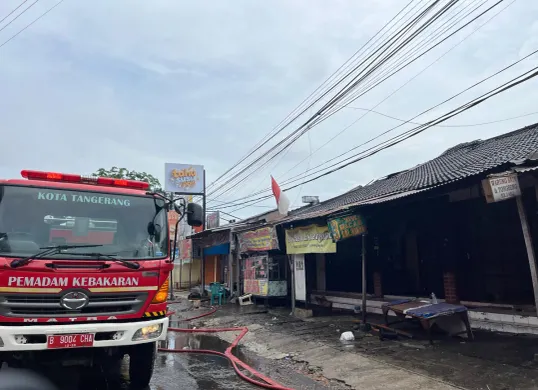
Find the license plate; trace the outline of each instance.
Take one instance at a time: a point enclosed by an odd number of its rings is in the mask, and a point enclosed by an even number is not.
[[[69,348],[88,347],[92,347],[94,342],[94,334],[67,334],[63,335],[49,335],[47,338],[47,349]]]

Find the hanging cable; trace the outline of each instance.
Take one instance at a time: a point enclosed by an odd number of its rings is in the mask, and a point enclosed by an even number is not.
[[[352,164],[370,157],[384,150],[394,146],[425,131],[430,128],[435,126],[478,105],[491,98],[499,94],[517,86],[538,76],[538,67],[535,67],[530,70],[518,76],[490,91],[467,103],[462,105],[455,109],[423,125],[418,126],[388,140],[383,142],[385,144],[377,148],[373,147],[358,154],[364,154],[338,166],[315,177],[284,189],[285,192],[311,182],[340,170]],[[242,208],[231,211],[236,212]],[[365,154],[368,150],[370,152]]]
[[[345,159],[337,162],[330,166],[318,171],[311,173],[306,176],[312,176],[320,173],[320,175],[284,189],[286,191],[300,186],[320,178],[377,153],[382,150],[395,145],[432,127],[436,126],[445,121],[480,104],[496,95],[514,87],[535,77],[538,73],[536,67],[488,92],[453,110],[436,119],[429,121],[403,133],[377,144],[372,147]],[[457,94],[415,116],[410,120],[404,122],[408,123],[413,119],[426,113],[455,98],[501,73],[509,69],[538,52],[538,49],[531,53],[465,89]],[[249,204],[253,202],[262,201],[271,197],[271,195],[265,195],[242,203]],[[390,129],[360,145],[362,146],[401,126],[400,125]],[[239,206],[243,204],[235,202],[232,207]],[[298,181],[299,180],[291,180],[287,184]],[[329,169],[334,167],[334,169],[327,171]],[[224,205],[220,207],[228,207]]]
[[[36,4],[39,0],[36,0],[32,3],[21,12],[12,19],[2,27],[0,28],[0,32],[2,31],[10,25],[26,12]],[[10,15],[17,10],[20,6],[24,4],[25,3],[23,3],[2,20],[3,21],[4,20]]]
[[[373,107],[374,109],[396,93],[437,62],[462,43],[481,28],[515,2],[515,0],[512,0],[511,2],[476,28],[470,33],[444,53],[434,61],[424,68],[405,83]],[[331,142],[365,116],[368,113],[366,113],[349,125],[313,152],[315,153]],[[233,203],[254,196],[270,191],[270,189],[265,189],[254,193],[246,197],[236,199]],[[287,184],[291,182],[296,178],[305,175],[306,171],[283,181],[283,184]],[[308,156],[288,170],[288,173],[304,162],[308,157]],[[327,163],[343,155],[342,154],[313,168],[314,169]],[[423,114],[421,112],[417,117]],[[528,57],[524,57],[521,61]],[[260,198],[256,198],[257,201]]]
[[[409,32],[435,8],[439,4],[441,0],[435,0],[424,10],[407,23],[393,36],[386,42],[378,48],[352,70],[355,71],[370,60],[370,64],[377,60],[394,46],[400,48],[409,43],[409,39],[405,40],[405,35]],[[300,132],[304,135],[304,132],[310,130],[310,125],[329,108],[336,101],[334,96],[328,103],[324,104],[322,108],[301,126],[291,134],[272,147],[268,152],[261,156],[249,165],[236,174],[236,177],[242,174],[258,162],[266,155],[272,152],[286,142],[292,136]],[[437,11],[428,19],[424,23],[418,27],[418,32],[422,31],[426,28],[441,15],[453,6],[456,0],[450,0],[447,4]],[[336,95],[340,98],[349,92],[348,88],[351,82],[348,82],[344,88]],[[284,148],[268,159],[271,160],[284,150],[291,145],[287,144]],[[412,38],[417,35],[417,31],[411,33]],[[394,50],[391,54],[394,55]]]
[[[5,41],[1,44],[0,45],[0,49],[4,46],[19,35],[38,21],[45,16],[55,8],[61,4],[65,0],[60,0],[55,4],[35,19]]]
[[[358,50],[341,66],[319,86],[294,110],[289,114],[259,142],[255,145],[254,150],[250,151],[229,169],[222,174],[214,181],[207,186],[210,188],[217,182],[239,165],[252,156],[255,151],[259,149],[267,143],[269,139],[273,138],[288,126],[290,125],[299,117],[312,107],[314,103],[308,104],[310,99],[312,99],[318,91],[322,90],[322,96],[334,89],[336,85],[326,89],[322,88],[328,84],[338,75],[346,69],[346,64],[350,63],[353,59],[359,55],[372,41],[377,36],[399,16],[404,10],[410,6],[413,1],[412,0],[403,8]],[[286,122],[292,115],[293,117],[290,121]],[[308,106],[304,109],[302,109],[304,105]],[[281,126],[285,121],[286,125]],[[271,133],[277,131],[274,135]],[[299,110],[300,114],[296,114]]]
[[[24,0],[23,2],[19,4],[19,5],[3,18],[0,21],[0,23],[4,22],[7,18],[17,11],[21,6],[25,4],[28,0]]]
[[[392,64],[390,69],[384,71],[381,75],[376,77],[375,81],[377,82],[385,76],[391,71],[395,69],[407,59],[408,59],[428,42],[434,41],[440,35],[459,23],[463,19],[468,15],[464,15],[464,17],[459,19],[450,26],[440,32],[432,38],[428,36],[422,39],[422,41],[415,44],[412,53],[407,53],[405,58],[393,66]],[[321,146],[287,171],[288,173],[307,160],[310,160],[312,155],[328,144],[337,137],[335,136]],[[421,71],[395,91],[389,95],[383,100],[377,104],[374,108],[392,96],[419,75],[434,64],[432,63]],[[291,148],[288,148],[285,152],[281,154],[279,159],[273,166],[272,170],[287,156]],[[467,6],[463,7],[460,11],[446,21],[443,25],[444,26],[456,16],[474,4],[471,1]],[[463,41],[462,39],[456,46],[454,46],[435,61],[436,62]],[[256,192],[252,192],[246,197],[262,193],[266,190]],[[464,40],[474,33],[485,24],[484,23],[470,34],[465,37]],[[477,7],[475,7],[475,10],[485,3],[488,0],[483,0],[481,4]],[[356,123],[361,119],[367,115],[365,114],[352,124]],[[350,126],[341,131],[338,135],[347,130]],[[486,21],[487,24],[493,17],[495,17],[498,13]],[[417,48],[418,43],[422,44]],[[367,86],[372,86],[370,82]],[[257,187],[261,186],[261,181],[260,183]],[[516,0],[512,0],[513,3]]]
[[[439,42],[436,43],[429,48],[428,47],[427,51],[433,50],[432,49],[459,31],[463,28],[491,10],[496,6],[504,0],[501,0],[496,3],[475,17],[471,20],[466,22],[464,26],[462,26],[455,31],[450,34]],[[301,132],[289,143],[282,148],[280,152],[281,152],[290,146],[296,140],[310,129],[308,125],[304,125],[296,131]],[[442,10],[437,13],[434,17],[436,18],[440,17],[438,15],[439,12],[446,12],[449,6],[454,4],[451,2],[445,6]],[[399,46],[401,48],[405,43],[401,42]],[[277,155],[273,155],[272,157],[268,158],[269,161]],[[239,183],[236,183],[235,186],[236,186],[242,182],[240,179]],[[314,124],[317,118],[314,115]],[[333,99],[333,102],[337,102],[337,99]],[[321,117],[321,116],[318,110],[318,117]],[[432,22],[427,22],[429,26]],[[406,44],[410,41],[406,39]],[[393,51],[390,55],[394,55]],[[338,99],[342,99],[341,95]],[[280,144],[284,143],[282,140]],[[416,58],[412,60],[413,62]],[[243,182],[245,179],[243,177]],[[425,53],[420,54],[424,55]],[[345,96],[345,91],[344,94]]]

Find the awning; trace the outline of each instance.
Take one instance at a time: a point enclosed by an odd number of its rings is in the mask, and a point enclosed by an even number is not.
[[[212,255],[228,255],[230,251],[230,243],[225,243],[227,244],[223,244],[210,247],[204,249],[204,254],[205,256]]]

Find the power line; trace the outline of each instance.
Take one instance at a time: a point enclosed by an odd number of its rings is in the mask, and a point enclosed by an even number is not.
[[[505,0],[500,0],[474,18],[467,22],[462,26],[445,37],[440,41],[432,45],[425,51],[419,55],[412,59],[406,64],[402,66],[381,81],[382,82],[394,74],[398,72],[406,66],[415,61],[422,56],[443,42],[447,39],[463,29],[465,27],[476,20],[483,15],[491,10]],[[363,74],[359,80],[356,79],[360,76],[355,76],[355,84],[349,84],[347,91],[343,91],[340,95],[332,99],[337,103],[338,99],[342,99],[345,95],[351,91],[351,87],[355,87],[360,81],[364,79],[371,74],[374,69],[369,69],[366,75]],[[440,17],[438,16],[443,14],[439,12],[447,12],[449,6],[453,5],[455,3],[449,3],[440,11],[433,16],[423,25],[422,25],[418,31],[423,31],[425,27],[432,24],[432,20],[436,20],[434,19]],[[300,137],[305,133],[310,130],[311,127],[303,125],[295,132],[301,132],[291,142],[284,146],[281,152],[287,148]],[[388,54],[388,57],[383,58],[382,61],[384,63],[395,54],[397,50],[405,45],[410,42],[410,37],[407,37],[404,41],[399,43],[397,48],[393,49],[392,52]],[[331,106],[327,110],[329,113],[324,116],[320,115],[313,117],[314,121],[313,122],[317,124],[326,119],[330,116],[336,112],[330,112]],[[473,12],[478,8],[485,3],[483,3],[478,7],[477,7],[472,11],[464,16],[465,17]],[[241,183],[243,181],[250,176],[250,175],[245,178],[234,185],[234,187]],[[264,164],[266,164],[272,159],[277,156],[275,155],[268,159]],[[380,65],[379,61],[375,66],[377,70]],[[417,31],[413,32],[413,36],[418,36]],[[380,57],[379,56],[371,62],[371,64]],[[376,85],[369,87],[369,91],[370,90]],[[359,96],[351,98],[354,100]],[[361,73],[365,73],[366,69],[361,72]],[[377,86],[380,82],[376,83]],[[402,36],[400,34],[400,39]],[[364,91],[361,95],[365,93]],[[279,143],[282,144],[283,142]],[[254,172],[250,173],[253,174]]]
[[[416,78],[444,57],[471,36],[515,2],[515,0],[512,0],[511,2],[476,28],[470,33],[431,63],[410,79],[373,107],[374,109],[383,103]],[[342,130],[329,140],[319,147],[312,153],[316,153],[335,139],[368,114],[367,112]],[[232,203],[234,203],[240,200],[247,199],[252,196],[258,195],[271,190],[269,189],[265,189],[252,194],[248,196],[237,199]],[[304,175],[308,170],[292,177],[283,182],[284,185],[294,181],[293,179]],[[313,168],[313,170],[331,161],[348,153],[348,151]],[[308,156],[302,160],[286,172],[288,173],[304,162],[304,161],[310,157]],[[374,138],[350,150],[352,150],[364,145],[379,137]],[[529,57],[527,56],[512,65],[512,66]],[[411,119],[413,119],[424,114],[428,110],[418,115]],[[443,104],[452,99],[449,99],[439,104]],[[499,73],[505,70],[503,68]],[[388,130],[391,131],[396,128]],[[489,77],[495,76],[495,74]],[[529,56],[533,54],[532,52]],[[433,106],[430,110],[434,108]]]
[[[226,215],[233,218],[238,219],[242,219],[231,214],[221,210],[208,210],[206,211],[214,212],[218,212]]]
[[[470,127],[474,127],[492,124],[508,121],[525,117],[538,114],[538,111],[534,111],[526,114],[515,116],[497,120],[485,122],[467,124],[449,125],[436,125],[437,127],[452,128]],[[424,125],[424,123],[420,123],[412,121],[402,119],[382,113],[381,112],[359,107],[347,106],[346,108],[352,109],[356,110],[367,111],[398,121],[418,125]]]
[[[395,72],[391,72],[414,55],[428,43],[435,41],[438,37],[453,27],[488,1],[485,0],[470,12],[466,14],[451,25],[433,36],[428,36],[421,40],[423,42],[418,42],[406,53],[402,55],[398,63],[391,65],[390,69],[384,70],[373,81],[367,82],[363,89],[355,92],[348,98],[342,107],[345,107],[345,104],[354,100],[363,95],[388,78],[388,77],[383,77],[390,73],[389,77],[398,72],[402,67]],[[366,113],[359,118],[317,149],[314,153],[326,146],[336,138],[367,115]],[[376,107],[388,99],[432,65],[432,64],[424,69],[376,105]],[[445,26],[449,22],[466,9],[473,4],[470,3],[446,21],[441,27]],[[340,109],[337,109],[327,114],[325,118],[319,120],[318,124],[322,122],[329,117],[337,113]],[[311,159],[312,153],[289,170],[288,173],[307,159]],[[408,65],[418,58],[416,58],[404,66]],[[290,149],[286,150],[287,155]],[[334,105],[334,107],[339,107],[339,105]],[[433,48],[432,46],[429,50]]]
[[[446,117],[447,118],[433,120],[393,137],[359,153],[303,177],[311,176],[321,172],[326,171],[318,176],[285,189],[285,191],[298,187],[334,172],[379,152],[380,151],[403,141],[431,127],[433,127],[483,102],[500,93],[524,82],[536,76],[538,72],[532,74],[536,67],[487,93],[456,109],[451,111],[440,118]],[[474,84],[455,95],[415,116],[411,120],[426,113],[455,98],[501,73],[509,69],[538,52],[538,49],[489,76]],[[401,126],[401,125],[394,127],[350,150],[352,150],[364,145]],[[260,197],[243,202],[243,204],[262,201],[271,197],[271,195],[260,196]],[[531,73],[531,75],[519,81],[515,81],[529,73]],[[301,179],[299,179],[287,181],[286,185],[297,181]],[[242,205],[240,203],[234,203],[233,207]],[[370,152],[366,156],[358,157],[358,156]],[[326,162],[319,165],[313,169],[326,164]],[[335,167],[335,169],[328,171],[325,170]],[[342,156],[348,153],[349,151],[339,155]],[[410,120],[405,122],[410,123]],[[500,91],[495,92],[496,89]],[[328,161],[336,159],[337,157]],[[344,163],[344,165],[338,165]],[[222,207],[228,207],[224,205]],[[388,144],[389,146],[383,145]]]
[[[347,63],[351,61],[355,57],[378,35],[404,11],[413,1],[412,0],[401,10],[374,35],[341,66],[319,86],[294,110],[289,114],[259,142],[255,145],[254,149],[249,152],[229,169],[222,174],[214,181],[208,185],[208,188],[212,187],[218,181],[251,156],[252,156],[254,152],[266,144],[269,140],[273,138],[294,122],[294,121],[312,107],[315,103],[338,85],[338,82],[326,91],[312,103],[302,110],[301,109],[315,94],[319,90],[331,80],[339,73],[341,73]],[[298,111],[301,112],[283,126],[276,133],[266,140],[264,140],[291,116]]]
[[[466,111],[501,93],[529,80],[537,76],[538,76],[538,66],[532,69],[506,83],[487,93],[472,101],[465,104],[437,119],[429,122],[426,124],[419,126],[393,138],[393,141],[371,152],[364,156],[356,158],[342,165],[338,166],[334,169],[326,172],[308,180],[290,187],[284,190],[285,191],[295,188],[299,186],[313,181],[342,169],[361,160],[369,157],[419,134],[424,131],[432,127]]]
[[[538,66],[537,66],[505,83],[461,106],[425,124],[418,126],[388,140],[383,142],[387,144],[375,149],[370,147],[371,152],[356,158],[331,170],[317,176],[313,178],[284,189],[284,191],[288,191],[292,189],[313,181],[342,169],[350,165],[367,158],[417,135],[430,128],[470,109],[499,94],[517,86],[533,78],[538,76]],[[249,205],[233,210],[232,213]],[[265,200],[260,197],[260,201]],[[358,154],[364,154],[364,151]]]
[[[314,169],[318,168],[326,164],[339,158],[344,156],[352,151],[373,141],[391,132],[409,122],[414,119],[427,113],[452,100],[473,88],[481,84],[516,65],[537,53],[538,53],[538,49],[507,66],[487,77],[474,84],[455,95],[434,106],[427,109],[416,115],[408,121],[406,121],[397,126],[393,127],[370,139],[358,145],[339,155],[324,162],[313,168]],[[316,172],[320,172],[323,170],[335,166],[346,159],[331,165],[330,167],[323,168]],[[297,180],[289,180],[285,182],[288,184]],[[305,176],[313,175],[311,173]],[[294,177],[301,176],[298,175]]]
[[[404,26],[400,28],[400,30],[386,41],[382,43],[364,58],[360,60],[361,62],[339,80],[321,96],[316,99],[307,109],[312,107],[316,103],[318,102],[337,86],[341,84],[370,59],[383,49],[386,50],[393,45],[425,16],[440,0],[436,0],[425,9],[417,12],[408,19],[404,21]],[[225,183],[218,189],[216,191],[225,186],[238,177],[254,165],[260,161],[267,155],[276,150],[289,139],[310,123],[319,115],[322,110],[326,109],[327,103],[320,110],[304,124],[294,131],[255,160],[245,167],[233,177]],[[264,165],[281,153],[292,144],[290,143],[270,158]],[[375,45],[376,41],[371,44],[369,48]],[[335,95],[336,96],[342,92],[342,90]],[[295,138],[292,143],[296,140]]]
[[[23,32],[30,27],[35,23],[45,16],[59,5],[64,2],[64,0],[60,0],[55,4],[35,19],[20,30],[15,34],[1,44],[0,43],[0,48],[1,48],[5,45]],[[38,0],[36,0],[37,3]]]
[[[1,23],[4,21],[15,12],[23,5],[29,0],[24,0],[23,2],[18,5],[20,6],[18,6],[10,12],[10,13],[0,20],[0,24]]]
[[[431,42],[465,18],[468,15],[464,15],[464,17],[458,20],[450,26],[436,35],[432,38],[429,36],[425,37],[422,41],[417,43],[409,50],[404,59],[395,65],[392,65],[388,71],[383,71],[381,77],[376,78],[377,82],[385,75],[396,68],[415,54],[421,48],[427,43]],[[334,139],[360,120],[368,114],[364,114],[358,119],[335,136],[314,151],[290,169],[287,173],[288,173],[308,159],[310,161],[312,155],[334,140]],[[453,47],[431,64],[425,68],[389,95],[375,106],[374,108],[378,106],[388,99],[430,67],[455,47],[454,45]],[[441,27],[445,25],[462,12],[466,10],[473,3],[470,3],[446,21]],[[273,168],[277,166],[290,151],[292,149],[288,148],[281,156]],[[467,36],[464,40],[475,32],[485,24],[484,23]],[[249,196],[255,195],[259,193],[262,193],[266,190],[264,190],[249,194]],[[470,12],[473,12],[488,0],[485,0],[477,7]],[[486,23],[496,16],[496,15],[489,19]],[[371,86],[372,82],[368,85]],[[305,170],[308,171],[309,167]]]
[[[451,0],[439,10],[435,13],[407,37],[406,34],[412,30],[441,0],[436,0],[417,16],[416,16],[402,28],[387,42],[383,44],[357,66],[353,69],[353,72],[369,61],[371,62],[357,75],[350,81],[320,109],[301,126],[287,137],[274,146],[264,155],[263,155],[239,172],[236,176],[237,177],[246,171],[259,161],[266,155],[272,152],[282,145],[284,145],[282,149],[269,158],[264,164],[265,165],[279,154],[284,151],[299,138],[311,129],[324,114],[331,109],[333,105],[351,92],[356,86],[361,81],[393,56],[419,34],[427,28],[441,16],[455,5],[457,0]],[[367,71],[368,67],[378,61],[374,68]],[[234,185],[235,187],[250,176],[247,176]],[[286,144],[287,139],[295,135],[295,138]],[[227,192],[234,187],[232,187],[224,192]],[[366,75],[360,76],[366,71]],[[229,184],[233,179],[228,182]]]
[[[20,13],[7,23],[1,28],[0,27],[0,32],[2,31],[10,25],[22,15],[37,3],[40,0],[36,0],[27,7]],[[13,13],[21,6],[25,3],[23,3],[20,5],[2,20],[3,21]]]
[[[416,24],[420,17],[423,17],[428,10],[435,5],[435,3],[429,7],[426,11],[424,11],[411,22],[406,25],[404,29],[400,31],[398,36],[374,58],[371,60],[370,65],[380,59],[376,64],[373,69],[365,69],[344,87],[339,94],[334,97],[311,118],[309,123],[308,121],[295,132],[299,134],[278,152],[267,160],[262,166],[266,164],[289,146],[313,127],[338,111],[330,112],[336,102],[343,99],[347,95],[362,81],[389,59],[395,55],[398,51],[410,42],[415,37],[451,8],[456,2],[451,1],[445,5],[409,36],[405,38],[402,42],[398,42],[411,27]],[[439,42],[432,46],[427,50],[393,73],[394,74],[432,49],[487,12],[505,0],[500,0],[489,8]],[[236,186],[249,177],[248,175],[226,191],[227,192],[232,188]],[[398,44],[383,58],[380,57],[387,52],[394,44]],[[283,139],[277,146],[284,143]],[[246,167],[241,173],[250,167]],[[387,76],[383,81],[391,76]],[[380,50],[378,49],[374,55]],[[366,73],[361,76],[365,71]]]

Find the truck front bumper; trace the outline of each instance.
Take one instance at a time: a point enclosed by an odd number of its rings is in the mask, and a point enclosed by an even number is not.
[[[20,326],[0,326],[0,352],[17,351],[25,351],[44,350],[48,349],[47,344],[47,336],[52,335],[89,334],[95,334],[93,345],[94,348],[108,347],[117,347],[147,343],[165,339],[168,327],[169,319],[166,317],[150,321],[142,321],[123,323],[94,323],[55,325],[50,324],[44,325]],[[143,328],[153,327],[161,325],[161,332],[157,334],[148,334],[145,339],[132,340],[136,333]]]

